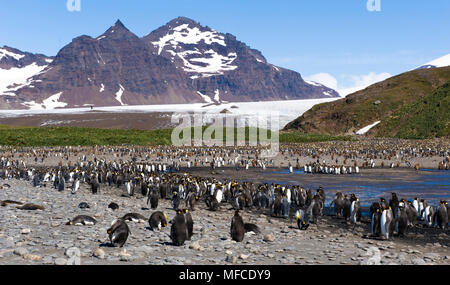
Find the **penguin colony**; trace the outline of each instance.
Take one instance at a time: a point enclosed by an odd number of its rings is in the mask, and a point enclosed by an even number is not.
[[[286,218],[295,216],[299,230],[307,230],[310,225],[317,223],[324,214],[326,193],[322,186],[314,192],[299,185],[262,184],[225,179],[197,177],[186,173],[177,175],[182,162],[187,162],[187,167],[209,165],[213,171],[222,166],[233,166],[238,170],[259,167],[263,169],[274,162],[250,156],[257,153],[257,149],[192,148],[183,149],[167,148],[144,149],[140,148],[125,148],[119,149],[109,148],[83,149],[61,148],[36,150],[32,151],[36,163],[42,162],[50,156],[59,154],[66,163],[60,162],[57,167],[28,167],[23,158],[31,152],[16,153],[12,150],[0,157],[0,180],[17,179],[30,181],[34,187],[44,187],[50,185],[58,192],[70,190],[71,195],[76,195],[82,185],[88,186],[93,196],[113,187],[121,190],[125,197],[140,195],[146,197],[149,208],[157,210],[160,199],[170,199],[172,207],[176,214],[171,223],[170,235],[173,245],[180,246],[192,238],[194,220],[191,214],[195,209],[197,203],[202,202],[211,211],[233,208],[235,212],[231,218],[230,237],[237,242],[243,241],[246,232],[262,233],[257,225],[245,223],[241,215],[242,211],[253,209],[267,209],[272,216]],[[393,193],[388,205],[384,198],[370,207],[372,237],[391,238],[395,232],[401,236],[407,235],[407,229],[420,222],[429,227],[437,227],[444,229],[448,226],[449,212],[447,201],[441,201],[438,207],[434,207],[417,198],[413,202],[400,199]],[[330,148],[308,149],[282,148],[282,155],[304,155],[318,160],[304,166],[305,173],[326,174],[359,174],[359,167],[354,159],[362,156],[366,161],[360,167],[374,167],[374,159],[382,157],[387,161],[434,154],[448,155],[448,151],[426,149],[422,148],[397,151],[373,150],[340,151]],[[168,226],[167,215],[160,211],[154,211],[148,219],[137,213],[130,213],[113,221],[107,233],[112,245],[122,247],[131,233],[126,222],[139,222],[147,220],[151,230],[159,230]],[[354,224],[360,223],[362,211],[359,199],[353,194],[349,196],[338,192],[331,204],[337,217]],[[67,225],[94,225],[98,222],[92,217],[80,215],[68,221]],[[320,155],[330,154],[345,158],[342,164],[327,165],[320,161]],[[45,210],[42,206],[11,201],[2,201],[2,206],[18,204],[17,208],[27,210]],[[448,169],[450,157],[446,156],[439,164],[439,169]],[[98,159],[96,155],[107,153],[115,156],[117,160]],[[77,162],[68,161],[69,156],[79,155]],[[108,207],[116,211],[120,206],[112,202]],[[154,162],[149,161],[149,156],[155,154],[159,158]],[[88,160],[83,151],[92,155],[94,160]],[[79,208],[89,208],[87,204],[80,203]],[[125,155],[131,155],[131,160],[122,160]],[[346,160],[354,161],[354,166],[349,166]],[[207,155],[214,157],[208,161],[208,157],[198,158]],[[293,172],[293,166],[289,164],[289,171]],[[297,161],[296,170],[301,168]],[[7,183],[1,187],[10,187]]]

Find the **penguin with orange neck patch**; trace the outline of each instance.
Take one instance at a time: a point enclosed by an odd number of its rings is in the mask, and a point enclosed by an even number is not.
[[[149,219],[149,224],[150,228],[154,231],[157,230],[161,230],[162,227],[166,227],[167,225],[167,215],[164,213],[160,211],[153,212]]]
[[[112,244],[117,247],[123,247],[130,233],[129,227],[123,219],[117,219],[112,222],[111,226],[107,231],[107,233]]]

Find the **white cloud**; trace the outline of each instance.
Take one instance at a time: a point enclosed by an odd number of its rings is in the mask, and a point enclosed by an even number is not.
[[[327,73],[321,73],[312,75],[304,78],[309,81],[313,81],[324,85],[335,90],[343,97],[363,89],[378,82],[382,81],[393,76],[389,73],[385,72],[380,73],[370,72],[371,73],[360,75],[342,75],[341,77],[348,83],[344,85],[338,81],[335,77]]]
[[[306,77],[305,79],[308,81],[312,81],[318,83],[319,83],[335,90],[339,89],[338,88],[338,83],[335,77],[327,73],[319,73]]]

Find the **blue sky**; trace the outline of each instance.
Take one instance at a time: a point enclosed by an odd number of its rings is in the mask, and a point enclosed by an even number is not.
[[[380,0],[381,12],[371,12],[367,10],[367,0],[284,0],[280,1],[248,0],[177,0],[165,1],[147,0],[143,1],[133,0],[81,0],[81,12],[69,12],[66,7],[67,0],[34,1],[30,0],[1,0],[0,46],[7,45],[27,51],[54,55],[73,38],[83,34],[95,37],[101,34],[119,18],[133,32],[139,36],[143,36],[178,16],[187,16],[218,31],[232,33],[240,40],[261,51],[270,63],[298,71],[306,78],[321,80],[334,86],[334,78],[339,89],[354,87],[359,84],[404,72],[436,58],[450,53],[450,0]]]

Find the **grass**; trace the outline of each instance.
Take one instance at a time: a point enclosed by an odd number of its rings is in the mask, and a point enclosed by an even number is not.
[[[173,129],[149,130],[150,131],[138,130],[129,130],[107,129],[68,127],[22,127],[0,126],[0,145],[24,147],[53,146],[83,146],[106,145],[110,146],[117,145],[160,146],[168,146],[172,145],[172,135]],[[345,140],[350,140],[351,137],[314,134],[305,134],[290,132],[288,133],[279,133],[279,139],[280,143],[314,142],[322,141]],[[271,140],[273,133],[267,130],[246,127],[245,129],[225,128],[221,139],[218,133],[214,132],[210,135],[210,138],[225,141],[227,137],[227,132],[234,132],[234,141],[237,141],[237,134],[240,130],[243,134],[247,143],[251,132],[257,134],[258,140]],[[191,128],[191,138],[197,130],[199,132],[198,128]],[[208,127],[202,127],[202,134],[204,135]],[[266,132],[263,137],[261,132]],[[183,129],[183,131],[188,131],[188,129]]]
[[[324,134],[306,134],[298,132],[287,132],[283,133],[280,133],[280,142],[283,143],[305,143],[314,142],[335,141],[352,141],[355,139],[351,136],[336,136]]]
[[[415,104],[431,94],[440,87],[450,80],[450,67],[422,70],[417,70],[401,74],[393,77],[350,95],[345,98],[331,102],[317,105],[303,114],[303,115],[286,126],[285,130],[296,129],[304,133],[322,133],[336,135],[349,134],[375,122],[379,120],[383,122],[389,117],[407,105]],[[384,133],[388,136],[395,136],[392,134]],[[379,100],[380,105],[374,103]],[[381,125],[372,130],[377,130]]]
[[[380,129],[376,132],[378,136],[385,136],[389,135],[405,139],[424,139],[432,137],[450,137],[450,81],[429,95],[424,97],[412,104],[407,104],[401,108],[380,125]]]

